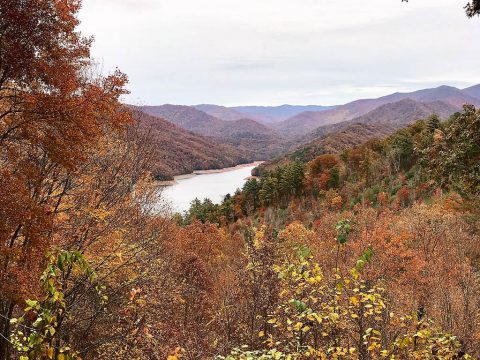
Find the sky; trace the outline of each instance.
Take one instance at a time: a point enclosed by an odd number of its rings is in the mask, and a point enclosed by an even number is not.
[[[207,103],[229,106],[294,104],[335,105],[361,98],[377,97],[398,91],[408,91],[443,85],[465,87],[480,83],[480,18],[467,19],[462,7],[467,0],[411,0],[407,3],[396,0],[88,0],[84,0],[80,16],[82,34],[95,37],[92,54],[102,72],[107,74],[117,67],[128,75],[130,94],[123,101],[137,105],[184,104],[189,105]]]

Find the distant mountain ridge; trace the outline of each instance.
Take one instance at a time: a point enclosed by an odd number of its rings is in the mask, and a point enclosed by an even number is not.
[[[240,120],[246,117],[246,115],[233,109],[223,106],[211,104],[201,104],[192,106],[196,109],[204,112],[219,119],[226,121],[235,121]]]
[[[361,99],[337,107],[333,109],[319,112],[315,111],[304,112],[279,123],[275,125],[275,129],[286,136],[294,137],[303,136],[318,127],[350,120],[363,115],[382,105],[409,98],[421,102],[432,102],[441,101],[460,110],[463,104],[469,103],[480,107],[480,98],[472,96],[472,94],[477,94],[478,88],[473,87],[462,90],[449,86],[441,86],[436,88],[425,89],[407,93],[396,93],[374,99]]]
[[[428,103],[424,103],[407,98],[399,101],[382,105],[362,116],[346,121],[328,125],[321,126],[316,129],[305,136],[301,142],[306,142],[343,129],[353,124],[357,123],[381,125],[386,125],[393,129],[397,129],[409,125],[418,120],[427,118],[433,114],[437,114],[442,119],[446,119],[458,110],[458,108],[443,102],[439,101]]]
[[[462,91],[473,97],[478,98],[480,99],[480,84],[463,89]]]
[[[323,111],[335,108],[335,106],[307,105],[291,105],[286,104],[278,106],[238,106],[230,108],[256,120],[262,121],[268,123],[275,123],[280,122],[305,111]]]
[[[211,104],[201,104],[199,105],[194,105],[193,107],[210,115],[226,121],[236,121],[244,118],[248,118],[267,125],[275,124],[305,111],[322,111],[334,108],[336,106],[304,105],[290,105],[286,104],[278,106],[243,106],[229,107]]]

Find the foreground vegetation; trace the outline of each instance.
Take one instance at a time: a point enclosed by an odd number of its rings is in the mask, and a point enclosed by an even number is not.
[[[479,207],[480,185],[480,111],[469,105],[444,124],[435,117],[414,124],[381,141],[375,140],[337,154],[324,154],[307,163],[293,162],[247,182],[242,190],[226,198],[221,205],[197,201],[183,218],[172,217],[164,206],[150,171],[156,155],[154,144],[120,102],[127,78],[118,71],[106,77],[96,75],[89,54],[90,41],[76,32],[79,1],[8,0],[0,3],[0,13],[4,22],[0,47],[0,359],[205,359],[289,359],[308,358],[331,359],[468,359],[480,357]]]
[[[263,271],[250,277],[258,282],[252,293],[263,293],[259,313],[255,315],[256,327],[250,327],[250,335],[259,332],[259,342],[242,340],[255,351],[234,350],[233,357],[258,357],[375,358],[456,358],[467,352],[478,357],[479,337],[478,267],[479,255],[478,209],[480,174],[478,166],[480,154],[480,110],[467,106],[443,124],[434,116],[395,133],[385,140],[374,140],[339,154],[323,154],[306,164],[293,162],[247,182],[242,189],[219,205],[196,200],[180,223],[195,225],[196,219],[206,223],[214,223],[229,234],[242,233],[246,258],[260,250],[262,258],[246,267],[251,271],[260,267]],[[376,311],[374,302],[378,298],[382,301]],[[375,329],[374,344],[368,342]],[[291,275],[293,283],[283,284]],[[278,318],[279,310],[284,318],[282,323]],[[294,255],[301,249],[300,260]],[[267,350],[258,352],[259,345]],[[456,335],[446,335],[440,329]],[[419,330],[424,328],[427,336]]]

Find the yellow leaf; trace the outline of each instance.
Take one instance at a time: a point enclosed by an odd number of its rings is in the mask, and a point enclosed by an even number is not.
[[[302,328],[303,324],[302,322],[297,322],[294,327],[295,330],[298,331]]]
[[[350,302],[351,303],[356,306],[358,306],[359,302],[358,298],[354,296],[353,296],[349,298]]]

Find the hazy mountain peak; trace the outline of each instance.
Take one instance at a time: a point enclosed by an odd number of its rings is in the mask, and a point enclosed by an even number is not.
[[[409,99],[425,103],[431,103],[440,101],[450,106],[460,110],[463,105],[467,103],[480,106],[480,88],[472,87],[463,91],[455,87],[446,85],[442,85],[434,88],[423,89],[411,92],[399,92],[373,99],[361,99],[342,105],[330,110],[320,112],[316,111],[311,111],[303,112],[284,121],[276,125],[276,129],[287,136],[300,136],[305,135],[317,127],[347,121],[366,114],[371,111],[385,104],[392,103],[405,99]]]
[[[480,99],[480,84],[479,84],[463,89],[462,91],[467,94],[475,98],[476,98]]]

